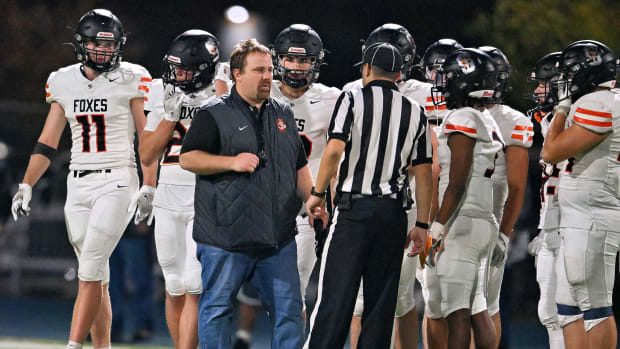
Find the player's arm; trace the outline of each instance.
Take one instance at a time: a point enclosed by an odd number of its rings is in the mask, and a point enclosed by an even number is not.
[[[515,224],[518,218],[523,203],[527,180],[528,167],[529,163],[528,156],[528,149],[520,146],[507,146],[505,152],[508,189],[508,196],[504,208],[502,219],[499,227],[500,231],[510,238]]]
[[[64,130],[66,122],[65,113],[61,105],[56,102],[51,103],[47,118],[34,151],[30,158],[28,166],[22,182],[31,186],[34,186],[45,172],[51,163],[51,158],[50,154],[44,155],[45,151],[38,151],[35,149],[46,149],[52,153],[57,149],[60,138]]]
[[[139,146],[139,151],[141,163],[144,166],[150,166],[157,162],[159,158],[164,151],[174,132],[177,122],[172,122],[163,118],[154,131],[148,131],[144,130],[140,139]]]
[[[545,162],[552,163],[557,163],[584,152],[592,148],[604,140],[610,133],[599,134],[586,129],[579,125],[575,124],[564,130],[564,126],[563,118],[559,118],[556,114],[553,121],[544,143],[542,152],[542,156]]]
[[[433,153],[432,162],[432,196],[430,212],[430,221],[434,221],[436,217],[437,213],[439,209],[438,191],[439,179],[441,168],[439,165],[438,154],[437,150],[438,144],[437,134],[435,130],[438,126],[430,124],[430,128],[431,136],[431,141]]]
[[[473,152],[476,140],[460,133],[453,133],[448,136],[448,143],[451,153],[450,168],[448,185],[444,194],[443,200],[435,221],[443,225],[447,223],[455,213],[457,208],[467,189],[466,184],[473,162]]]
[[[146,117],[144,113],[144,97],[139,97],[137,98],[132,98],[130,101],[130,106],[131,112],[133,116],[139,141],[139,150],[142,139],[143,131],[146,124]],[[158,165],[156,161],[148,166],[141,164],[142,168],[143,178],[143,186],[148,186],[155,187],[157,179],[157,171]]]

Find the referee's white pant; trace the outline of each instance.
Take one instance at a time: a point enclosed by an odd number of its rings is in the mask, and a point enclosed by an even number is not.
[[[362,328],[357,349],[385,349],[389,348],[397,296],[397,292],[404,246],[406,237],[407,219],[405,210],[402,206],[402,201],[388,198],[367,197],[351,200],[351,205],[349,210],[335,209],[333,222],[323,250],[320,268],[317,303],[310,317],[310,332],[303,348],[330,349],[344,347],[361,279],[363,276],[364,290],[364,311],[362,317]]]

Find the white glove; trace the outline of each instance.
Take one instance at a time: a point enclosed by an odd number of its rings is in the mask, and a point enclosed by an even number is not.
[[[440,255],[443,250],[443,245],[444,225],[437,222],[433,222],[430,229],[431,239],[432,244],[428,251],[425,251],[426,255],[426,264],[432,267],[436,266],[439,259]]]
[[[129,206],[128,212],[132,213],[135,209],[134,224],[138,224],[143,220],[147,219],[147,225],[151,226],[153,219],[153,209],[152,202],[154,198],[155,192],[155,187],[147,185],[143,185],[137,193],[134,196]]]
[[[32,187],[28,184],[23,183],[19,184],[17,193],[14,196],[12,200],[11,213],[16,222],[19,216],[29,215],[30,209],[29,204],[31,200],[32,196]]]
[[[491,266],[497,267],[498,266],[506,261],[509,244],[509,237],[501,231],[499,235],[491,257]]]
[[[177,122],[180,120],[182,104],[184,100],[184,93],[176,89],[174,85],[170,84],[166,84],[164,91],[164,100],[163,102],[165,111],[164,116],[165,119],[171,122]]]
[[[568,92],[568,89],[570,85],[570,81],[567,82],[567,83],[558,87],[558,96],[559,102],[557,106],[556,104],[556,112],[559,112],[568,115],[570,108],[572,104],[572,100],[571,97]]]
[[[544,239],[539,235],[538,235],[533,239],[532,239],[527,248],[528,249],[528,253],[532,256],[536,256],[542,245],[544,241]]]
[[[216,80],[220,80],[226,82],[230,80],[230,68],[228,63],[226,62],[221,62],[217,64],[216,69],[216,73],[214,79]]]

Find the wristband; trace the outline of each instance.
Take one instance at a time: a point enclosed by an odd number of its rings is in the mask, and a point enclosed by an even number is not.
[[[421,221],[416,221],[415,226],[418,227],[423,228],[421,229],[428,230],[429,228],[429,224],[427,223],[419,222]]]
[[[315,191],[315,187],[313,186],[311,190],[311,195],[321,198],[325,198],[326,196],[326,191],[319,193],[318,193]]]

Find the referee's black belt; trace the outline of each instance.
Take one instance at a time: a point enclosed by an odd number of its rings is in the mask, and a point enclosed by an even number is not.
[[[393,194],[379,195],[373,195],[357,194],[353,194],[351,195],[351,199],[371,198],[382,198],[399,199],[399,194],[397,193],[391,193]]]
[[[90,174],[97,173],[111,173],[111,169],[102,169],[100,170],[73,170],[73,177],[76,178],[81,178]]]

